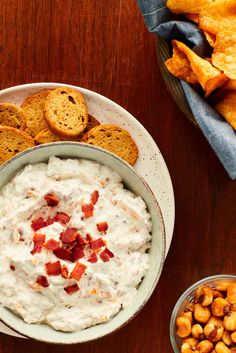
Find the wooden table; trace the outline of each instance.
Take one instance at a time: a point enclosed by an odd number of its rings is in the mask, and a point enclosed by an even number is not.
[[[53,346],[22,339],[14,338],[0,334],[0,353],[27,352],[41,353],[50,352],[66,353],[72,352],[95,353],[167,353],[172,352],[169,340],[169,322],[172,309],[179,296],[191,283],[206,276],[221,273],[235,273],[236,233],[236,218],[235,214],[236,184],[230,180],[200,131],[194,127],[179,111],[166,90],[157,65],[155,50],[155,37],[146,30],[135,0],[1,0],[0,33],[0,89],[23,83],[45,81],[70,83],[96,91],[114,100],[136,117],[152,135],[163,154],[172,178],[176,201],[176,221],[173,241],[157,288],[142,312],[130,323],[118,332],[96,342],[74,346]]]

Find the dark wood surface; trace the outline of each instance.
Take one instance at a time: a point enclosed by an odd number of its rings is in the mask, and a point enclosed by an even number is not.
[[[16,338],[0,334],[0,353],[27,352],[42,353],[49,352],[67,353],[72,352],[95,353],[167,353],[172,352],[169,340],[169,322],[172,309],[180,294],[192,283],[206,276],[221,273],[235,273],[236,233],[235,203],[236,197],[236,183],[230,180],[200,131],[194,127],[180,112],[167,92],[159,72],[155,52],[155,37],[147,32],[135,0],[1,0],[0,33],[0,89],[19,84],[44,81],[63,82],[78,85],[98,92],[114,100],[136,117],[152,135],[166,160],[173,181],[176,203],[176,222],[172,244],[157,288],[142,312],[130,323],[118,332],[95,342],[74,346],[53,346]]]

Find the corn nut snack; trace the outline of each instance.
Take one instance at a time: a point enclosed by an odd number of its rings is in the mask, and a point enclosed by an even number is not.
[[[214,286],[208,285],[203,285],[198,288],[193,298],[188,304],[182,313],[176,318],[176,330],[177,334],[181,339],[181,353],[189,353],[193,352],[198,353],[236,353],[236,281],[221,281]]]

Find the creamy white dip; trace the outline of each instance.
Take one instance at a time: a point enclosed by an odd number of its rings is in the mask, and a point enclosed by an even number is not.
[[[57,330],[68,331],[80,330],[107,321],[121,309],[130,304],[134,298],[138,286],[149,267],[149,257],[147,251],[150,245],[151,227],[150,217],[143,200],[124,188],[120,176],[109,168],[92,161],[71,159],[63,160],[52,156],[47,164],[43,163],[27,166],[0,191],[0,301],[2,305],[10,309],[20,316],[28,323],[46,323]],[[102,248],[92,251],[90,243],[83,246],[84,256],[73,262],[59,258],[50,250],[43,246],[49,239],[53,239],[61,243],[60,234],[69,227],[75,227],[82,238],[95,240],[101,237],[105,244]],[[61,211],[70,217],[69,222],[63,224],[57,221],[36,231],[32,230],[32,222],[40,217],[44,220],[51,219]],[[48,275],[45,264],[59,262],[68,268],[68,279],[60,275]],[[91,204],[91,195],[96,191],[99,196],[93,207],[93,215],[86,217],[81,205]],[[86,268],[80,279],[70,278],[70,274],[76,263],[84,264]],[[33,240],[36,232],[44,235],[45,239],[40,252],[31,253],[36,244]],[[49,194],[55,195],[59,201],[57,205],[52,207],[46,201],[44,197]],[[111,256],[105,263],[100,255],[102,251],[107,248],[111,252]],[[97,225],[105,222],[108,227],[107,231],[99,231]],[[47,287],[43,286],[36,280],[42,276],[48,283]],[[75,285],[77,289],[74,293],[69,293],[64,289]],[[88,262],[91,253],[96,254],[97,262]]]

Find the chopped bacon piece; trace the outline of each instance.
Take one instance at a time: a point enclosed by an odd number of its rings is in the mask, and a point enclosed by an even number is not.
[[[76,240],[77,244],[79,244],[81,248],[84,247],[87,243],[87,241],[79,234],[77,234]]]
[[[67,279],[68,277],[68,273],[69,273],[68,269],[66,265],[62,265],[61,268],[61,273],[62,277]]]
[[[106,230],[107,232],[108,226],[107,222],[103,222],[96,224],[96,225],[99,232],[104,232],[105,234]]]
[[[91,195],[91,196],[90,200],[93,205],[95,205],[97,202],[99,197],[99,193],[96,189]]]
[[[86,235],[86,239],[89,244],[93,239],[92,236],[88,233]]]
[[[37,283],[41,286],[46,288],[47,286],[48,288],[49,284],[46,276],[41,276],[43,275],[39,276],[38,276],[36,280],[36,284]]]
[[[48,206],[53,207],[57,206],[59,202],[59,198],[54,194],[52,193],[48,193],[48,194],[44,196],[45,201],[46,201]]]
[[[44,219],[41,217],[38,218],[33,220],[31,224],[31,228],[35,231],[36,231],[46,226]]]
[[[84,273],[87,267],[83,264],[77,262],[75,265],[75,266],[70,275],[70,278],[73,278],[79,281]]]
[[[89,257],[87,261],[92,263],[96,263],[98,261],[97,256],[95,252],[92,252]]]
[[[36,243],[34,247],[31,251],[31,254],[34,255],[36,253],[40,253],[42,250],[42,243]]]
[[[46,236],[43,234],[39,233],[35,233],[33,237],[33,242],[36,243],[43,243],[45,240]]]
[[[115,256],[114,255],[110,250],[106,248],[106,249],[103,250],[100,254],[100,258],[101,258],[103,262],[107,262],[111,260],[109,259]]]
[[[49,262],[45,264],[46,271],[48,275],[60,275],[61,273],[61,266],[60,261],[55,261],[57,262]]]
[[[87,218],[88,218],[93,216],[93,212],[94,208],[93,204],[89,203],[91,204],[85,204],[81,206],[82,212],[84,213],[84,217]]]
[[[52,238],[51,237],[48,241],[43,244],[43,246],[49,250],[52,250],[53,251],[59,248],[60,246],[60,242],[59,242]]]
[[[61,248],[59,248],[53,251],[54,255],[61,259],[71,261],[72,263],[72,256],[71,252],[67,249]]]
[[[45,222],[46,226],[50,225],[54,223],[54,219],[49,217],[48,217],[46,221]]]
[[[10,267],[11,270],[14,271],[15,271],[15,266],[11,264]]]
[[[71,285],[64,288],[64,290],[65,290],[67,294],[72,294],[78,291],[79,291],[79,286],[76,284],[72,285]]]
[[[97,250],[101,248],[105,245],[105,243],[102,238],[97,238],[99,239],[93,240],[90,242],[90,248],[93,250]]]
[[[54,220],[56,222],[60,222],[61,224],[65,224],[69,222],[70,218],[71,217],[66,214],[62,212],[59,212],[55,215]]]
[[[67,228],[66,230],[60,233],[60,240],[65,243],[69,243],[73,242],[76,238],[77,234],[77,228]]]
[[[79,246],[77,246],[73,249],[72,254],[72,261],[74,262],[81,258],[83,258],[85,255],[83,249]]]

